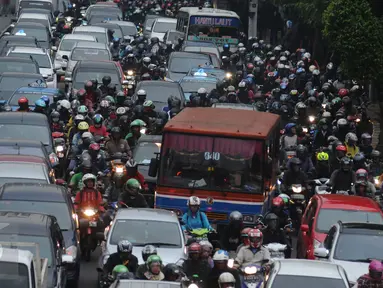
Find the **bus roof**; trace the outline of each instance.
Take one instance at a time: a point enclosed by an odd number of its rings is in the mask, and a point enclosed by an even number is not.
[[[164,131],[169,132],[174,132],[198,134],[226,136],[234,136],[250,138],[258,138],[263,139],[267,138],[270,133],[279,123],[279,115],[263,112],[251,111],[232,109],[219,109],[208,107],[210,108],[186,108],[168,122],[165,126]]]
[[[184,12],[189,13],[189,15],[211,16],[219,16],[234,17],[238,18],[240,17],[236,13],[232,11],[219,9],[209,8],[204,8],[200,9],[199,7],[183,7],[179,9],[179,12]]]

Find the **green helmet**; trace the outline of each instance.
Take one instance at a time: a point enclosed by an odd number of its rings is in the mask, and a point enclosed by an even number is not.
[[[125,189],[129,192],[133,194],[137,194],[141,188],[140,182],[136,179],[134,178],[130,178],[125,184]]]
[[[337,97],[333,99],[332,102],[333,105],[337,104],[342,101],[340,97]]]
[[[147,265],[150,270],[150,267],[152,263],[157,263],[162,264],[162,261],[160,256],[156,255],[152,255],[150,256],[149,256],[146,262]]]
[[[77,108],[77,113],[82,115],[86,115],[88,112],[88,108],[84,105],[82,105]]]
[[[124,265],[118,265],[116,266],[115,266],[112,272],[113,279],[114,278],[116,278],[118,274],[125,273],[129,272],[128,268]]]
[[[143,107],[146,108],[156,109],[155,108],[155,106],[152,100],[147,100],[143,103]]]
[[[115,99],[111,96],[109,95],[104,98],[106,100],[111,104],[115,104]]]
[[[146,123],[140,119],[135,119],[137,120],[132,121],[130,125],[131,128],[135,126],[144,127],[146,126]]]

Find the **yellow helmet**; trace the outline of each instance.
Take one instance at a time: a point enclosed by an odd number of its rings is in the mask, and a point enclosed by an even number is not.
[[[89,130],[89,126],[87,122],[83,121],[79,123],[77,127],[78,130],[81,131],[87,131]]]
[[[328,161],[329,159],[329,157],[328,153],[324,152],[321,152],[317,154],[317,160],[320,161]]]

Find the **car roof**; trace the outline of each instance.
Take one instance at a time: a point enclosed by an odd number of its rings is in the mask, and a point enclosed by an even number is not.
[[[46,49],[42,48],[34,47],[28,47],[16,46],[11,49],[10,53],[18,53],[35,54],[46,55],[48,54]]]
[[[315,260],[291,259],[284,259],[282,260],[276,260],[274,265],[279,268],[277,275],[305,276],[318,277],[323,278],[342,279],[341,274],[340,276],[339,265],[327,262]]]
[[[64,187],[52,184],[23,183],[7,183],[0,187],[0,200],[13,200],[26,201],[49,202],[66,202],[64,196],[67,193]]]
[[[33,42],[36,41],[36,37],[32,36],[15,35],[5,35],[0,38],[0,41],[3,42],[12,41],[21,39],[26,40],[28,40],[24,42],[31,41]]]
[[[14,56],[7,56],[5,57],[0,57],[0,62],[17,62],[30,63],[34,63],[33,59],[20,57]],[[6,71],[5,73],[7,73]],[[2,74],[4,74],[3,72]]]
[[[48,2],[53,4],[53,0],[21,0],[21,2]]]
[[[27,7],[22,9],[22,13],[35,13],[44,14],[48,15],[53,13],[51,11],[47,9],[31,7]],[[35,11],[33,12],[28,12],[30,11]]]
[[[210,59],[209,54],[198,53],[190,52],[183,52],[185,51],[180,52],[176,51],[178,52],[173,52],[170,54],[170,58],[188,58],[192,57],[193,58],[199,58],[204,59],[209,58],[210,61]]]
[[[321,204],[321,209],[336,209],[362,211],[368,211],[373,212],[380,211],[376,202],[371,199],[367,197],[355,196],[351,197],[347,195],[328,194],[326,195],[316,195],[316,196]]]
[[[87,68],[101,68],[110,69],[112,65],[115,68],[117,68],[116,63],[113,61],[92,61],[86,60],[84,61],[80,61],[77,65],[76,67]]]
[[[131,26],[136,27],[136,25],[132,22],[127,21],[111,20],[112,21],[108,21],[108,23],[116,24],[122,26]]]
[[[23,12],[23,10],[20,11],[22,11],[19,17],[19,19],[21,18],[36,19],[41,20],[39,19],[44,19],[49,20],[49,16],[47,14],[37,13],[31,12],[33,13],[27,12]]]
[[[3,162],[23,163],[41,164],[45,164],[46,163],[46,159],[42,157],[35,156],[29,155],[11,155],[1,154],[0,157],[0,163]]]
[[[75,34],[65,34],[61,41],[64,40],[77,40],[92,41],[97,42],[96,37],[92,35],[87,34],[83,34],[77,33]]]
[[[148,220],[168,222],[173,222],[178,223],[178,218],[176,214],[172,211],[170,211],[162,209],[140,208],[131,208],[127,209],[119,209],[114,219],[117,220],[127,219],[138,220]]]
[[[30,27],[37,28],[41,28],[46,30],[47,28],[46,26],[40,23],[34,22],[18,22],[17,24],[16,22],[14,29],[15,29],[19,26]]]
[[[25,213],[11,212],[5,211],[0,213],[0,234],[30,235],[41,236],[50,234],[50,229],[48,228],[48,224],[50,221],[50,219],[56,219],[52,216],[49,216],[44,214],[34,213]]]
[[[102,33],[106,33],[107,31],[107,29],[103,27],[95,26],[78,26],[74,28],[73,32],[91,32]]]
[[[31,140],[27,140],[9,139],[0,139],[0,147],[9,146],[29,147],[33,147],[40,148],[43,146],[43,143],[38,141]]]
[[[71,49],[80,48],[97,49],[108,50],[108,47],[106,43],[102,43],[98,42],[92,43],[90,46],[89,41],[80,41],[75,44],[75,46]]]
[[[142,135],[138,140],[138,143],[145,142],[158,143],[162,143],[162,136],[160,135],[147,135],[146,134]],[[0,142],[0,147],[1,145],[1,140]]]
[[[171,23],[177,23],[177,19],[173,18],[160,17],[155,19],[156,22]]]
[[[215,108],[233,109],[246,110],[257,111],[255,107],[254,106],[250,104],[236,103],[214,103],[212,107]]]
[[[3,72],[0,77],[27,77],[34,78],[34,77],[38,78],[42,78],[44,77],[40,74],[34,73],[15,72]],[[12,112],[8,112],[6,113],[10,113]],[[34,113],[32,114],[36,114],[38,113]],[[1,114],[5,112],[0,113]],[[31,114],[33,113],[28,113]],[[45,115],[40,115],[43,116]]]
[[[0,124],[20,124],[27,125],[42,126],[49,127],[48,119],[45,115],[38,113],[20,112],[16,113],[12,112],[3,112],[1,113],[0,114]],[[35,74],[29,74],[32,75],[37,75]],[[3,75],[5,74],[4,72]],[[25,74],[27,73],[22,73]]]
[[[279,124],[280,116],[272,113],[251,111],[231,109],[218,109],[208,107],[210,108],[186,108],[169,121],[167,123],[164,128],[164,131],[169,132],[177,132],[184,133],[188,131],[194,134],[198,134],[226,136],[234,136],[250,138],[259,138],[263,139],[267,138],[273,127],[275,127]]]

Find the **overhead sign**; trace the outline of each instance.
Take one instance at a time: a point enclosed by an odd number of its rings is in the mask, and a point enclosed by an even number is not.
[[[239,27],[240,23],[239,19],[237,18],[223,17],[219,17],[199,16],[193,16],[191,17],[190,18],[190,25],[196,25],[217,26],[222,26]]]

